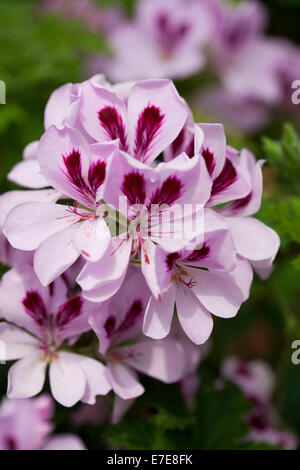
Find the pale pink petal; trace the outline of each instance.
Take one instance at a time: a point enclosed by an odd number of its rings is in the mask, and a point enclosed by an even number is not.
[[[82,357],[78,362],[80,367],[84,373],[87,382],[84,396],[82,397],[82,401],[91,405],[96,404],[96,395],[106,395],[111,389],[111,385],[108,378],[107,373],[107,368],[100,362],[88,357],[84,358]]]
[[[156,300],[154,296],[150,298],[145,314],[143,328],[143,333],[148,336],[154,339],[160,339],[164,338],[169,334],[172,320],[173,316],[175,299],[175,291],[172,285],[168,291],[163,294],[160,301]]]
[[[220,173],[223,168],[225,161],[226,143],[226,139],[223,124],[195,124],[195,154],[201,153],[207,151],[208,151],[212,154],[212,158],[211,177],[214,179]],[[196,134],[198,129],[201,129],[203,133],[203,142]]]
[[[49,376],[52,395],[62,406],[70,407],[74,406],[84,395],[86,388],[86,377],[79,365],[81,358],[79,355],[67,352],[59,352],[59,358],[51,363],[49,371]]]
[[[37,249],[34,255],[34,269],[43,286],[47,286],[68,269],[78,258],[80,256],[78,251],[74,246],[72,242],[73,236],[78,230],[78,226],[74,224],[54,234],[42,242]]]
[[[125,362],[138,371],[141,372],[166,383],[171,383],[179,381],[185,373],[185,367],[186,363],[182,348],[179,341],[168,339],[162,340],[142,340],[131,346],[125,347],[120,350],[123,352],[128,352],[128,358]]]
[[[55,126],[51,126],[44,134],[41,139],[39,144],[37,157],[42,173],[49,183],[49,184],[69,197],[80,202],[85,206],[89,207],[93,207],[95,199],[88,189],[88,174],[91,160],[89,146],[82,134],[78,130],[67,127],[58,130]]]
[[[116,94],[104,87],[96,87],[88,80],[82,88],[82,92],[80,108],[81,121],[87,133],[98,142],[103,142],[120,139],[120,148],[127,151],[127,131],[126,126],[127,112],[125,104]]]
[[[97,291],[96,298],[99,295],[98,301],[104,301],[119,289],[127,271],[130,256],[131,246],[131,240],[125,240],[117,239],[111,241],[110,247],[99,261],[92,263],[87,263],[77,278],[78,283],[84,291],[84,296],[89,299],[92,290]]]
[[[41,351],[37,351],[16,362],[10,369],[8,375],[8,387],[7,394],[10,399],[28,398],[36,395],[42,390],[44,383],[47,364],[46,361],[42,361]]]
[[[0,322],[0,339],[5,345],[4,351],[5,357],[0,359],[9,361],[23,358],[30,355],[35,352],[39,344],[37,340],[32,336],[20,329],[10,325],[4,322]]]
[[[1,316],[8,321],[13,323],[20,327],[24,328],[38,336],[40,333],[40,329],[38,325],[30,314],[26,314],[25,308],[23,304],[23,300],[26,296],[28,291],[36,291],[42,300],[46,308],[49,306],[49,298],[50,300],[49,290],[42,287],[33,270],[32,266],[23,264],[20,268],[20,270],[12,269],[5,273],[0,284],[0,294]]]
[[[115,395],[113,408],[111,420],[112,424],[118,424],[129,409],[133,404],[135,402],[135,398],[131,399],[124,400],[117,395]]]
[[[128,99],[128,124],[130,148],[131,155],[144,163],[151,164],[158,155],[173,142],[183,127],[185,123],[188,113],[186,104],[179,96],[176,89],[171,81],[167,80],[145,80],[134,85]]]
[[[34,191],[30,191],[20,190],[10,191],[0,196],[0,226],[3,227],[7,216],[12,209],[21,204],[28,202],[35,202],[33,201],[49,203],[51,202],[55,202],[60,198],[60,193],[54,190],[46,189],[47,190]]]
[[[227,220],[232,232],[233,239],[237,250],[240,255],[252,261],[268,260],[272,262],[277,254],[280,244],[280,240],[276,232],[255,218],[245,217],[229,217]]]
[[[139,383],[137,378],[137,374],[125,365],[119,362],[108,362],[108,376],[114,391],[118,396],[125,400],[134,398],[139,396],[144,393],[144,387]]]
[[[47,129],[53,125],[59,127],[63,126],[68,115],[68,111],[72,102],[72,98],[75,99],[73,96],[76,90],[72,83],[67,83],[54,91],[51,95],[48,101],[45,109],[44,122],[45,129]]]
[[[62,434],[60,435],[56,435],[50,438],[50,439],[47,444],[43,446],[42,450],[48,450],[46,451],[55,450],[60,450],[58,451],[67,450],[75,451],[78,450],[86,450],[86,448],[84,444],[80,438],[74,435],[68,434]]]
[[[39,164],[36,158],[31,158],[20,162],[15,165],[12,169],[7,176],[8,180],[9,180],[21,186],[37,189],[46,187],[50,185],[49,183],[41,173]]]
[[[225,318],[230,318],[235,316],[244,300],[242,290],[238,288],[236,281],[233,276],[228,273],[208,271],[199,270],[195,270],[194,277],[197,282],[193,288],[193,292],[200,302],[208,311],[217,316]]]
[[[97,261],[104,255],[108,248],[110,244],[110,231],[104,219],[99,216],[96,220],[92,219],[89,219],[80,224],[77,229],[74,233],[72,237],[72,242],[74,246],[81,255],[89,261],[93,262]]]
[[[24,160],[34,158],[36,158],[39,141],[34,141],[25,146],[23,153],[23,158]]]
[[[4,230],[7,237],[12,246],[19,249],[26,250],[35,250],[44,240],[68,227],[79,220],[77,216],[73,216],[67,211],[68,207],[57,204],[50,204],[43,202],[28,202],[17,206],[10,212],[6,219]]]
[[[185,288],[183,286],[179,286],[176,290],[176,308],[179,321],[184,331],[191,341],[198,345],[202,344],[207,341],[212,331],[213,325],[213,321],[211,316],[207,309],[201,305],[199,301],[194,295],[191,289]]]

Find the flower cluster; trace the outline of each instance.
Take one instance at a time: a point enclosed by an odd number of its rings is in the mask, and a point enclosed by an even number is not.
[[[255,360],[248,362],[233,356],[229,356],[223,361],[222,368],[222,376],[236,384],[249,399],[253,402],[254,408],[252,412],[245,418],[249,425],[250,429],[248,438],[250,442],[266,443],[272,446],[277,446],[289,450],[297,449],[298,443],[297,438],[289,431],[280,429],[278,425],[279,418],[276,410],[275,410],[271,400],[274,389],[275,379],[272,369],[263,360]]]
[[[145,391],[137,374],[144,374],[166,383],[180,382],[187,400],[192,399],[193,373],[200,359],[200,346],[207,341],[213,329],[213,316],[232,319],[249,295],[254,270],[264,279],[270,274],[280,240],[274,231],[253,217],[260,207],[262,192],[262,164],[246,148],[240,152],[227,145],[222,124],[195,124],[190,110],[170,80],[149,80],[111,85],[100,75],[79,84],[66,84],[53,93],[45,109],[45,132],[40,140],[26,147],[23,160],[14,167],[8,176],[10,180],[29,189],[12,191],[0,196],[1,259],[12,268],[3,276],[0,286],[0,340],[5,343],[7,360],[16,361],[9,371],[8,396],[12,399],[24,399],[37,395],[43,388],[47,371],[53,398],[69,408],[79,401],[94,405],[97,396],[113,391],[115,395],[114,421],[118,420],[133,400]]]
[[[184,79],[205,70],[214,76],[217,85],[200,90],[198,100],[203,109],[231,125],[246,132],[255,132],[267,123],[270,118],[270,111],[280,107],[292,114],[291,97],[292,83],[300,77],[300,56],[299,49],[288,41],[266,36],[267,13],[261,4],[253,0],[239,2],[236,6],[227,0],[146,0],[138,0],[133,20],[120,17],[118,23],[109,27],[105,35],[112,52],[112,57],[108,58],[103,56],[91,58],[90,72],[101,70],[113,81],[132,80],[150,78],[163,78]]]

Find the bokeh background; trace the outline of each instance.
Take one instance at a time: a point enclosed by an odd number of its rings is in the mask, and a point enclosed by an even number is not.
[[[249,360],[259,358],[268,362],[276,374],[276,385],[273,399],[285,427],[300,437],[300,366],[291,364],[292,342],[300,338],[300,142],[300,104],[293,118],[293,126],[277,113],[264,129],[250,136],[230,127],[226,128],[228,143],[240,148],[246,146],[255,152],[256,157],[267,159],[264,171],[264,201],[258,217],[279,232],[282,244],[271,278],[265,282],[255,279],[250,298],[232,321],[217,321],[212,337],[211,351],[199,369],[202,384],[211,383],[218,377],[220,364],[227,355],[234,354]],[[88,77],[87,62],[95,54],[109,54],[109,47],[101,31],[91,29],[80,19],[66,17],[58,13],[45,13],[39,0],[0,0],[0,79],[6,83],[6,105],[0,105],[0,194],[16,187],[6,180],[6,175],[15,163],[21,159],[23,149],[29,142],[39,139],[43,132],[43,111],[51,92],[64,83],[81,81]],[[58,407],[55,419],[58,431],[71,431],[81,435],[90,448],[98,449],[124,445],[128,448],[178,448],[195,445],[201,448],[214,448],[227,446],[221,438],[228,434],[229,421],[244,412],[244,405],[234,390],[217,399],[212,390],[202,387],[200,401],[213,403],[207,410],[203,419],[203,409],[193,415],[203,423],[190,425],[185,421],[191,419],[184,408],[175,386],[171,388],[151,382],[149,390],[121,425],[114,428],[106,424],[83,425],[76,427],[69,411]],[[263,0],[270,16],[266,34],[288,38],[300,46],[300,0]],[[196,76],[175,82],[179,91],[188,101],[199,119],[206,120],[205,112],[192,101],[193,91],[201,86],[203,78]],[[135,0],[94,0],[101,7],[121,6],[128,15],[132,14]],[[6,366],[0,365],[0,397],[6,392]],[[219,426],[216,437],[210,423],[218,418]],[[171,393],[174,401],[168,400]]]

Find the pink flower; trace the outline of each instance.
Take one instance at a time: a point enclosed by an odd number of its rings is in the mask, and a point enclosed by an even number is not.
[[[136,268],[132,268],[117,296],[102,304],[97,312],[93,313],[90,318],[90,323],[99,340],[99,352],[105,359],[108,369],[107,375],[112,388],[116,395],[113,417],[114,422],[118,421],[120,417],[131,404],[133,399],[144,393],[144,388],[138,381],[137,371],[167,383],[176,382],[182,378],[185,373],[187,365],[189,361],[185,354],[184,343],[177,338],[169,338],[163,341],[154,341],[141,336],[142,324],[145,310],[150,294],[149,290],[141,274]]]
[[[231,231],[236,250],[239,255],[249,261],[254,268],[263,279],[267,278],[272,270],[272,264],[279,249],[280,241],[276,232],[252,216],[258,212],[261,204],[263,183],[262,178],[262,169],[263,161],[256,162],[255,158],[248,150],[243,149],[240,153],[231,147],[226,146],[226,140],[222,124],[196,124],[193,131],[191,124],[191,117],[181,132],[165,153],[165,158],[170,161],[178,151],[187,151],[189,156],[199,153],[203,157],[212,181],[211,197],[206,205],[212,207],[221,204],[225,205],[216,211],[226,218],[226,223]]]
[[[132,21],[124,22],[107,34],[107,38],[113,54],[112,59],[99,58],[95,57],[92,61],[91,66],[92,70],[103,69],[110,79],[114,81],[122,81],[149,78],[181,78],[186,77],[202,69],[205,63],[205,58],[202,48],[209,41],[212,27],[212,18],[205,3],[186,0],[164,0],[163,4],[160,0],[143,0],[138,3],[134,19]]]
[[[153,257],[156,243],[169,252],[181,249],[197,236],[203,235],[203,204],[209,199],[211,184],[204,161],[198,157],[190,160],[184,153],[171,162],[159,164],[156,168],[150,168],[124,154],[118,154],[110,162],[109,176],[105,185],[103,197],[106,202],[125,216],[128,221],[121,230],[121,234],[111,240],[110,246],[105,255],[98,262],[87,263],[78,278],[78,282],[82,289],[86,298],[93,301],[103,301],[113,295],[119,288],[124,279],[129,261],[141,263],[142,271],[151,289],[157,291],[153,278],[153,272],[155,264]],[[124,200],[123,207],[119,207],[120,195]]]
[[[101,213],[101,204],[103,184],[106,176],[107,159],[115,152],[116,146],[112,143],[88,145],[81,133],[77,130],[66,127],[61,130],[52,125],[46,132],[39,143],[38,158],[42,172],[49,183],[68,198],[74,199],[73,205],[56,204],[36,201],[29,197],[30,202],[17,205],[9,213],[5,221],[4,231],[11,244],[16,248],[24,250],[35,250],[34,263],[34,268],[43,285],[47,285],[60,275],[82,255],[87,259],[96,260],[100,258],[107,249],[110,238],[110,233]],[[37,200],[40,192],[36,192]],[[84,207],[79,209],[79,203]],[[6,197],[11,198],[11,193]]]
[[[273,269],[272,264],[279,249],[280,243],[279,237],[275,231],[258,220],[252,217],[259,210],[261,203],[263,185],[262,170],[263,160],[257,162],[254,157],[247,149],[241,151],[240,159],[250,186],[246,195],[242,198],[232,202],[218,211],[226,218],[226,222],[230,228],[235,246],[237,251],[240,256],[248,260],[252,266],[262,279],[268,278]]]
[[[155,276],[160,290],[158,294],[154,291],[148,304],[144,320],[143,330],[146,335],[156,339],[164,338],[169,333],[175,305],[179,321],[187,336],[196,344],[203,344],[210,336],[213,326],[212,314],[225,318],[230,318],[235,316],[244,300],[248,299],[252,276],[252,272],[247,262],[237,258],[230,233],[224,221],[211,210],[206,210],[204,219],[205,233],[204,242],[197,246],[192,251],[184,249],[174,253],[168,253],[158,247],[154,251],[155,267]]]
[[[50,436],[54,426],[50,423],[50,419],[53,413],[53,403],[50,397],[46,395],[33,399],[22,399],[16,400],[4,399],[1,404],[0,409],[0,450],[84,450],[85,447],[81,440],[75,435],[60,435]]]
[[[76,338],[89,329],[88,318],[96,306],[87,302],[79,295],[68,300],[66,295],[67,288],[63,278],[58,278],[47,288],[41,286],[31,267],[22,266],[21,274],[16,270],[11,270],[4,275],[0,287],[0,297],[2,316],[6,321],[0,323],[0,337],[6,346],[7,360],[18,360],[9,370],[8,383],[8,398],[26,398],[34,396],[42,390],[45,380],[46,370],[49,365],[49,374],[51,391],[54,398],[65,406],[71,407],[80,400],[91,404],[95,403],[95,395],[105,395],[110,389],[105,368],[99,361],[64,350],[66,341],[74,342]]]

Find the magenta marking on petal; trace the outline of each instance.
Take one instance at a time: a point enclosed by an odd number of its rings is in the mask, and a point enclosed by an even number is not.
[[[123,321],[119,327],[118,328],[118,332],[125,331],[132,327],[136,322],[138,318],[139,318],[143,311],[143,305],[141,300],[135,300],[130,307],[127,312]]]
[[[231,212],[235,212],[246,207],[248,205],[252,198],[252,193],[251,191],[248,195],[243,198],[237,200],[232,202],[229,206]]]
[[[90,187],[94,194],[96,194],[97,190],[103,183],[105,179],[106,171],[106,162],[101,160],[96,161],[98,162],[93,162],[90,167],[89,170],[88,175],[88,179],[90,186]]]
[[[227,158],[226,159],[223,169],[217,178],[214,180],[211,195],[215,195],[225,190],[226,189],[236,181],[237,177],[237,173],[231,161]]]
[[[78,296],[71,299],[59,307],[59,309],[55,316],[55,325],[59,328],[61,328],[65,326],[78,317],[79,317],[82,312],[82,308],[83,302],[82,297]]]
[[[157,189],[152,195],[150,204],[156,205],[160,205],[164,204],[171,205],[181,196],[183,185],[180,181],[176,176],[169,176],[163,183],[160,188]]]
[[[204,148],[202,152],[202,155],[205,161],[206,165],[208,171],[210,176],[211,176],[215,167],[215,162],[214,153],[209,150],[209,148]]]
[[[252,427],[260,431],[266,430],[269,426],[268,427],[268,422],[265,416],[261,413],[254,413],[256,414],[252,414],[248,420],[248,421],[251,426]]]
[[[17,442],[17,438],[11,435],[5,435],[4,438],[4,446],[6,450],[16,450],[18,449]]]
[[[70,182],[80,190],[83,192],[86,192],[87,186],[82,174],[81,155],[79,150],[73,149],[69,155],[63,157],[64,162],[67,170],[67,175]]]
[[[125,175],[121,189],[123,193],[127,198],[128,205],[143,204],[145,201],[146,196],[145,189],[145,180],[143,175],[136,171],[136,172],[129,173]]]
[[[187,155],[188,155],[190,159],[191,158],[194,156],[194,138],[191,138],[190,142],[189,142],[184,150]]]
[[[174,158],[181,153],[183,146],[185,135],[185,129],[183,128],[178,135],[171,145],[172,153],[173,158]]]
[[[190,255],[187,256],[184,261],[189,262],[194,262],[205,259],[209,254],[210,252],[210,247],[208,246],[204,243],[202,248],[197,250],[193,250]]]
[[[110,338],[112,335],[114,331],[116,323],[116,320],[114,316],[109,316],[111,317],[108,317],[104,325],[104,329],[106,330],[107,338]]]
[[[146,161],[146,156],[163,123],[164,115],[158,107],[149,104],[139,115],[136,129],[135,146],[134,154],[137,159],[142,161]]]
[[[241,361],[237,366],[236,371],[237,374],[247,377],[251,377],[252,375],[251,370],[247,363]]]
[[[176,263],[176,262],[179,258],[180,260],[181,254],[177,252],[175,252],[167,255],[165,260],[167,267],[168,271],[171,271]]]
[[[69,155],[63,157],[67,172],[63,172],[74,187],[82,194],[93,200],[95,199],[97,190],[103,183],[105,178],[106,164],[105,162],[99,159],[97,162],[93,162],[90,166],[88,174],[88,182],[86,182],[82,174],[81,154],[80,154],[79,150],[73,149]]]
[[[168,57],[180,43],[186,36],[190,30],[190,25],[185,22],[179,24],[175,24],[171,22],[167,12],[163,12],[158,15],[156,23],[157,25],[159,45],[163,50]]]
[[[107,106],[98,112],[98,117],[101,125],[106,132],[108,137],[112,140],[119,139],[120,141],[120,148],[125,151],[128,151],[127,138],[124,124],[121,116],[115,107]]]
[[[48,321],[48,317],[44,302],[41,296],[37,291],[28,291],[22,301],[22,303],[25,308],[26,313],[40,326],[44,326]]]

